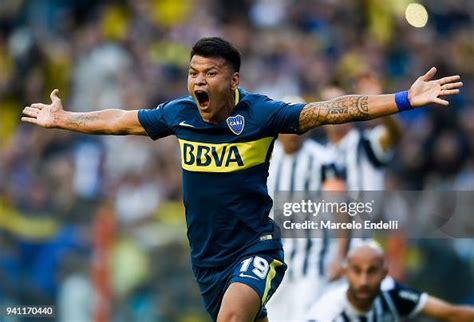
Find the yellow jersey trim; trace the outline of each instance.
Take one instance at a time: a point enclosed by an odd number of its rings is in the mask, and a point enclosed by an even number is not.
[[[271,262],[270,267],[270,271],[267,276],[266,281],[266,283],[264,291],[262,298],[262,306],[265,305],[268,299],[268,292],[270,291],[271,287],[271,283],[274,278],[276,275],[276,267],[282,266],[284,264],[283,263],[275,259]]]
[[[261,164],[265,162],[268,151],[274,139],[273,137],[266,137],[261,139],[247,142],[227,143],[217,144],[189,141],[181,139],[178,140],[180,145],[182,169],[195,172],[208,172],[219,173],[232,172],[250,168]]]
[[[239,103],[240,99],[240,94],[238,88],[236,88],[235,91],[235,96],[234,94],[235,102],[235,106]]]

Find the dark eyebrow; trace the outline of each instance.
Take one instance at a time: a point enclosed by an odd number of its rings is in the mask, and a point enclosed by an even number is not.
[[[217,70],[215,71],[219,71],[221,70],[220,68],[216,66],[211,66],[213,67],[210,67],[204,70],[204,72],[207,72],[213,69]],[[197,69],[190,65],[189,68],[189,70],[198,71]]]

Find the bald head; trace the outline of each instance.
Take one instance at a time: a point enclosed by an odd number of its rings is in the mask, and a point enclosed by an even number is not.
[[[385,263],[383,250],[376,242],[365,242],[350,250],[347,256],[346,276],[349,283],[348,298],[351,303],[360,310],[365,311],[369,310],[375,298],[380,292],[380,286],[387,273],[387,268]]]
[[[372,241],[368,242],[363,242],[362,244],[358,245],[349,251],[347,257],[347,262],[354,261],[360,262],[360,261],[368,263],[369,262],[379,262],[383,266],[385,266],[384,254],[383,250],[378,243]]]

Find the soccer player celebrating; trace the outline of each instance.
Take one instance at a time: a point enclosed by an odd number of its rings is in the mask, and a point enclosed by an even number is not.
[[[344,285],[336,288],[323,295],[313,306],[308,317],[309,321],[332,322],[375,322],[379,321],[390,322],[399,322],[401,318],[414,316],[420,314],[437,320],[459,322],[469,322],[474,321],[474,307],[453,305],[430,295],[414,290],[397,283],[391,278],[387,277],[387,269],[382,249],[375,242],[367,242],[357,246],[350,251],[347,257],[346,277],[349,285]]]
[[[22,121],[48,128],[58,128],[91,134],[130,135],[148,135],[154,140],[170,135],[177,136],[181,148],[184,200],[193,268],[208,312],[216,321],[267,321],[265,305],[277,288],[285,272],[282,247],[277,228],[268,216],[272,203],[266,189],[269,161],[274,140],[279,133],[303,133],[320,125],[372,119],[432,103],[449,105],[441,96],[456,94],[462,85],[459,75],[432,80],[436,72],[435,67],[415,81],[410,90],[396,94],[367,96],[353,95],[341,97],[328,101],[305,104],[288,104],[270,99],[265,96],[251,93],[239,88],[240,53],[231,44],[219,37],[201,39],[192,47],[188,78],[188,96],[161,104],[156,109],[127,111],[114,109],[83,113],[66,112],[56,90],[51,93],[52,104],[33,104],[24,108]]]

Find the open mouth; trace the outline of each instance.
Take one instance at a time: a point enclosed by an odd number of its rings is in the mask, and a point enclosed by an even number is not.
[[[208,93],[204,91],[198,90],[194,92],[195,96],[198,101],[199,105],[201,108],[205,108],[209,106],[210,101]]]

